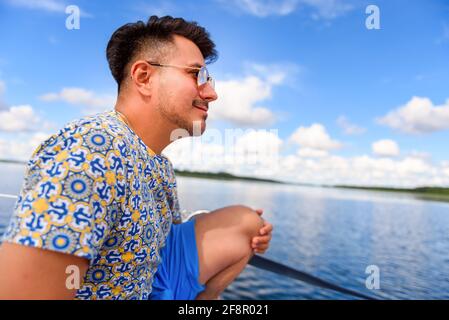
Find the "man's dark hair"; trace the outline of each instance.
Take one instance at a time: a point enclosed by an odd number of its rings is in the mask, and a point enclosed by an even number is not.
[[[142,21],[126,24],[117,29],[113,34],[108,42],[106,54],[111,72],[118,85],[119,92],[121,85],[127,75],[126,68],[131,61],[145,51],[151,52],[152,58],[161,59],[166,52],[167,44],[172,44],[174,35],[182,36],[190,40],[197,45],[207,63],[211,63],[217,59],[217,54],[214,43],[210,38],[209,33],[195,22],[188,22],[181,18],[151,16],[146,24]],[[163,61],[156,61],[160,63]]]

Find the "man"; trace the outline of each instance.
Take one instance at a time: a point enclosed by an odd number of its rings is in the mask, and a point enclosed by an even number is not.
[[[213,82],[205,66],[205,61],[211,61],[216,57],[215,46],[204,28],[179,18],[152,16],[146,24],[142,22],[127,24],[115,31],[108,44],[107,57],[111,71],[118,84],[118,96],[115,110],[72,122],[47,140],[36,150],[28,164],[26,178],[0,252],[0,298],[111,299],[215,299],[243,269],[254,252],[265,252],[271,238],[272,225],[260,219],[261,210],[255,211],[243,206],[233,206],[216,210],[185,223],[181,223],[174,172],[171,163],[161,152],[171,142],[174,133],[185,130],[192,136],[196,123],[204,133],[209,103],[217,99]],[[80,286],[76,287],[77,270],[81,280]]]

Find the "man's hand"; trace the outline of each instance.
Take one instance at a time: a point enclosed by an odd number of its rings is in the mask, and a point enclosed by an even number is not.
[[[270,223],[264,220],[264,224],[263,226],[259,231],[259,236],[255,236],[252,240],[252,246],[254,253],[265,253],[269,246],[269,242],[271,241],[272,235],[273,225]],[[256,209],[255,211],[261,216],[263,213],[263,209]]]

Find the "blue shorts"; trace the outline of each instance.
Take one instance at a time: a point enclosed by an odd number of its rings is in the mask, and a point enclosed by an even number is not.
[[[161,250],[161,255],[162,261],[158,268],[153,281],[152,290],[149,300],[194,300],[198,294],[205,289],[205,285],[200,284],[199,279],[199,261],[195,235],[195,220],[191,220],[180,224],[173,224],[166,240],[166,244]]]

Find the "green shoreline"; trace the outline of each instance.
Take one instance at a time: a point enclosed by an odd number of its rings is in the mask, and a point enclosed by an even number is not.
[[[201,172],[182,170],[175,170],[176,175],[183,177],[188,177],[219,180],[236,181],[265,182],[279,184],[318,187],[348,189],[382,192],[391,192],[411,194],[423,199],[434,200],[449,202],[449,188],[441,187],[429,187],[407,188],[377,187],[354,186],[348,185],[319,185],[295,183],[286,182],[269,179],[264,179],[252,177],[238,176],[223,172],[214,173],[210,172]],[[23,165],[28,162],[14,160],[0,159],[0,163],[19,164]]]
[[[340,188],[355,189],[375,191],[399,192],[405,192],[421,194],[431,194],[443,196],[449,196],[449,188],[439,187],[430,187],[408,188],[399,188],[377,187],[373,187],[353,186],[339,185],[335,185],[334,188]]]
[[[21,165],[28,163],[24,161],[12,160],[4,159],[0,159],[0,163],[16,164],[23,164]]]
[[[449,202],[449,188],[441,187],[429,187],[407,188],[401,188],[379,187],[370,187],[354,186],[338,185],[333,186],[327,186],[333,188],[349,189],[358,190],[363,190],[377,192],[382,192],[399,193],[411,195],[414,195],[416,198],[426,200],[432,200],[445,202]]]
[[[258,182],[266,182],[280,184],[287,184],[284,182],[268,179],[264,179],[251,177],[237,176],[224,172],[215,173],[207,172],[201,172],[182,170],[175,170],[176,175],[186,177],[190,177],[207,179],[224,180],[238,180]]]

